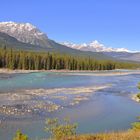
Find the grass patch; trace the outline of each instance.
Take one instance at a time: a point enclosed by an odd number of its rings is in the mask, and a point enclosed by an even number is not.
[[[102,133],[97,134],[81,135],[73,136],[73,137],[66,139],[62,139],[65,140],[140,140],[140,132],[139,130],[133,131],[135,130],[130,130],[122,132],[118,132]]]

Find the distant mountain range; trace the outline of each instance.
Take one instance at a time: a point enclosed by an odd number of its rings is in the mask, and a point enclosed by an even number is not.
[[[37,51],[43,51],[56,52],[79,56],[88,56],[93,57],[97,59],[116,59],[136,61],[140,61],[140,53],[134,53],[124,48],[116,48],[106,47],[102,44],[97,41],[96,40],[88,44],[84,43],[85,44],[75,44],[66,42],[62,43],[58,43],[48,38],[46,34],[42,32],[36,27],[29,23],[25,23],[7,22],[0,22],[0,46],[6,45],[8,47],[17,49]]]
[[[94,41],[93,41],[90,43],[77,44],[66,42],[62,43],[62,44],[67,46],[71,48],[80,50],[85,51],[100,52],[131,52],[127,49],[123,48],[115,48],[107,47],[100,43],[96,40]]]
[[[90,43],[76,44],[67,42],[63,42],[62,44],[71,48],[84,51],[98,52],[102,52],[102,53],[112,57],[119,60],[123,60],[136,61],[140,62],[140,52],[134,52],[129,50],[125,48],[115,48],[107,47],[104,45],[100,43],[96,40],[94,41],[93,41]]]

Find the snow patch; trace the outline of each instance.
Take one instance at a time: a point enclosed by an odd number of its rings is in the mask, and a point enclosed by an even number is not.
[[[80,50],[85,51],[100,52],[133,52],[125,48],[117,48],[107,47],[104,45],[100,43],[96,40],[95,40],[90,43],[77,44],[66,42],[61,43],[61,44],[66,45],[66,46],[71,48]]]

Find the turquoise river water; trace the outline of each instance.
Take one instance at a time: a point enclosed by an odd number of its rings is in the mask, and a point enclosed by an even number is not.
[[[91,133],[112,131],[119,130],[125,130],[131,127],[131,123],[137,120],[136,117],[140,115],[140,104],[132,100],[131,96],[138,92],[137,85],[140,80],[140,74],[116,75],[106,75],[106,73],[101,75],[98,71],[97,74],[87,73],[78,73],[36,72],[37,73],[15,74],[0,74],[0,140],[11,140],[17,129],[21,130],[33,139],[38,138],[40,140],[49,136],[44,130],[44,122],[47,117],[57,117],[60,119],[67,117],[69,117],[72,122],[78,123],[77,133]]]

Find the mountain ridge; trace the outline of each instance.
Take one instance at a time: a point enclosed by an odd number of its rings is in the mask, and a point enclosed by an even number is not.
[[[107,47],[104,45],[100,43],[97,40],[93,41],[90,43],[77,44],[66,42],[61,43],[71,48],[84,51],[99,52],[101,52],[106,55],[118,60],[131,61],[133,61],[140,62],[140,52],[135,51],[131,51],[125,48],[117,48]]]
[[[111,59],[113,58],[102,53],[90,52],[86,52],[79,50],[73,49],[61,44],[54,41],[48,38],[47,35],[39,30],[39,29],[31,24],[27,23],[6,22],[0,22],[0,43],[4,45],[0,45],[2,46],[5,45],[11,48],[24,50],[37,51],[54,52],[63,53],[71,55],[80,56],[93,57],[97,59]],[[16,40],[13,41],[13,36]],[[34,41],[31,40],[33,39]],[[43,34],[43,38],[42,36]],[[29,41],[28,39],[29,37]]]
[[[60,43],[63,44],[71,48],[72,48],[85,51],[100,52],[134,52],[132,51],[131,51],[125,48],[117,48],[107,47],[104,45],[100,43],[96,40],[93,41],[89,43],[87,43],[77,44],[68,42],[64,42]]]
[[[48,42],[48,38],[46,34],[42,32],[36,27],[33,25],[29,23],[18,23],[10,21],[11,22],[0,22],[0,32],[6,33],[7,34],[11,36],[16,38],[17,40],[22,42],[24,43],[28,43],[34,45],[36,45],[45,46],[49,44]]]
[[[7,22],[0,22],[0,43],[5,45],[11,48],[24,50],[39,51],[44,51],[53,52],[64,53],[72,55],[81,56],[93,57],[97,59],[101,59],[116,60],[116,59],[123,60],[127,60],[140,61],[140,55],[139,53],[135,54],[131,54],[130,51],[124,48],[117,48],[115,49],[110,47],[106,47],[102,44],[100,43],[96,40],[88,44],[85,43],[80,45],[69,43],[58,43],[53,40],[49,39],[47,35],[41,31],[36,27],[33,25],[29,23],[25,23]]]

